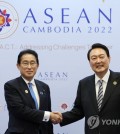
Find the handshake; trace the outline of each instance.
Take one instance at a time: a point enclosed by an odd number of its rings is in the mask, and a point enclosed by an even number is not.
[[[51,112],[50,115],[50,119],[53,124],[57,124],[61,122],[62,122],[63,118],[61,113],[59,112]]]

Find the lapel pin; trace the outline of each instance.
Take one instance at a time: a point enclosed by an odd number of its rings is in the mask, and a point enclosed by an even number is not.
[[[115,81],[114,80],[113,85],[117,85],[117,82]]]
[[[28,93],[28,90],[25,90],[25,93]]]
[[[43,95],[43,92],[40,92],[41,95]]]

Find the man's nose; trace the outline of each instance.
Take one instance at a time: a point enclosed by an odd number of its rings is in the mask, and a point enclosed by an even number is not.
[[[96,61],[97,63],[101,62],[101,59],[99,58],[98,57]]]
[[[28,68],[31,68],[32,67],[30,63],[28,64]]]

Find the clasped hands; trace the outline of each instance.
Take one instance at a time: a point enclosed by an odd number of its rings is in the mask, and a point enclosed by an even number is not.
[[[50,119],[53,124],[57,124],[61,122],[62,122],[62,118],[63,120],[62,115],[60,112],[51,112],[50,115]]]

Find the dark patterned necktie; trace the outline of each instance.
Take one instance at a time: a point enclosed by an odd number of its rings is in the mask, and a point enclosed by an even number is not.
[[[36,107],[36,109],[39,109],[36,97],[32,87],[32,83],[28,83],[28,85],[31,95],[34,100]]]
[[[103,80],[99,80],[98,83],[99,83],[98,96],[97,100],[98,106],[98,107],[99,112],[102,104],[103,98]]]

